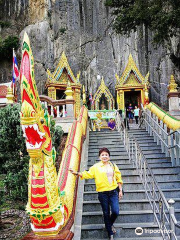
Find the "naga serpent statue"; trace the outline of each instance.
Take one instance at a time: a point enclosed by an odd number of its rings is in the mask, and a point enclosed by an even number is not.
[[[63,153],[59,173],[57,174],[55,166],[55,151],[53,147],[50,132],[50,119],[47,110],[43,110],[40,101],[34,75],[34,61],[30,45],[29,38],[25,32],[23,43],[22,59],[20,72],[22,105],[20,114],[22,127],[28,153],[30,157],[29,168],[28,191],[28,202],[26,208],[31,220],[31,227],[34,233],[41,236],[56,235],[69,224],[69,229],[72,225],[72,218],[74,217],[76,193],[77,189],[77,178],[67,171],[70,167],[78,171],[80,162],[82,143],[85,136],[87,124],[87,109],[82,106],[78,120],[73,123],[67,138],[65,149]]]

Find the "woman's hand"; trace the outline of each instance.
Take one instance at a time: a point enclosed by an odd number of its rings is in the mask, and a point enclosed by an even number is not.
[[[69,168],[69,170],[72,174],[77,175],[78,175],[78,172],[74,171],[73,169]]]
[[[120,190],[119,193],[119,200],[121,200],[123,196],[122,190]]]
[[[73,169],[69,168],[69,171],[73,174],[77,176],[78,176],[82,177],[82,173],[74,171]]]

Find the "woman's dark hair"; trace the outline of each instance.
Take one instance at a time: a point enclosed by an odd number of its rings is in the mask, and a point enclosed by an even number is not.
[[[103,151],[104,152],[105,152],[109,154],[110,157],[110,151],[106,148],[105,147],[99,150],[99,157]]]

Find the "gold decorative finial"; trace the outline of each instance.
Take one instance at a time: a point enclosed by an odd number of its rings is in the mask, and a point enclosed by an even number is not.
[[[72,88],[69,80],[67,86],[65,93],[66,95],[66,99],[73,99],[73,93]]]
[[[14,102],[14,98],[13,91],[11,87],[8,87],[8,91],[6,96],[7,100],[8,105],[9,104],[13,104]]]
[[[169,90],[169,92],[177,92],[177,83],[176,85],[174,77],[175,76],[171,75],[168,88]]]
[[[83,86],[83,105],[86,105],[86,96],[84,84]]]

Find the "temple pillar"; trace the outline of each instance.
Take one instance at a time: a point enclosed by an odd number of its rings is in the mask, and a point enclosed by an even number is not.
[[[120,90],[119,93],[119,100],[120,104],[119,105],[119,109],[124,110],[125,106],[124,105],[124,90]]]
[[[56,100],[56,88],[54,87],[48,87],[48,96],[53,99]]]
[[[75,117],[77,118],[80,112],[81,104],[80,93],[80,89],[75,89]]]

